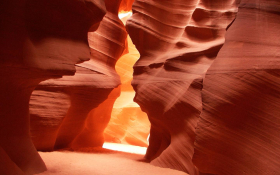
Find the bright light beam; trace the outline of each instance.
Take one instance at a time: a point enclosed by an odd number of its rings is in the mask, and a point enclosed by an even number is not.
[[[147,148],[145,147],[144,147],[129,145],[115,143],[111,143],[105,142],[102,147],[106,149],[118,151],[130,153],[145,155],[146,153]]]
[[[125,17],[133,15],[132,14],[132,12],[129,12],[125,13],[119,13],[118,15],[120,20],[121,19]]]

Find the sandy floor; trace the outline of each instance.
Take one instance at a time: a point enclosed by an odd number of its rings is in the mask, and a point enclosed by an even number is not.
[[[47,165],[48,171],[39,174],[42,175],[188,175],[182,172],[165,168],[161,168],[150,165],[149,163],[143,162],[143,155],[120,152],[113,151],[100,148],[95,150],[89,149],[80,150],[83,152],[72,152],[68,151],[56,152],[46,152],[48,153],[40,152],[40,154]]]

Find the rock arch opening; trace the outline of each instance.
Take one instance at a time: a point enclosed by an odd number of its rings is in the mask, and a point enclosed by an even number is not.
[[[141,110],[138,104],[133,101],[135,93],[131,84],[133,77],[133,66],[140,56],[139,52],[135,47],[128,34],[126,45],[127,47],[120,59],[117,62],[115,67],[116,71],[120,76],[121,81],[121,85],[110,93],[113,97],[115,94],[120,93],[120,96],[116,100],[112,108],[110,121],[104,132],[104,139],[105,143],[103,145],[104,148],[116,150],[136,153],[145,154],[148,143],[148,138],[150,130],[150,123],[147,114]],[[125,25],[128,18],[132,15],[132,11],[123,11],[119,13],[119,17]],[[133,145],[134,147],[129,147],[129,145]],[[110,94],[108,99],[110,100]]]

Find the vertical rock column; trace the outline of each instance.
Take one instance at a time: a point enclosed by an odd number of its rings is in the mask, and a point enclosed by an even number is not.
[[[21,174],[25,173],[29,174],[41,172],[47,169],[46,168],[44,163],[38,154],[30,138],[29,131],[29,114],[28,110],[29,100],[31,94],[33,90],[38,83],[43,80],[43,75],[40,79],[39,74],[40,76],[41,72],[31,71],[30,69],[18,67],[18,68],[8,66],[3,67],[1,64],[0,69],[1,75],[0,82],[1,80],[0,93],[0,158],[1,163],[0,168],[0,174]],[[15,165],[12,167],[9,165]]]
[[[107,9],[107,13],[101,22],[97,30],[88,33],[88,40],[90,47],[91,56],[89,61],[76,65],[77,73],[72,77],[64,77],[60,79],[53,79],[42,82],[37,88],[32,97],[31,118],[33,140],[38,150],[49,150],[67,148],[71,147],[77,149],[84,147],[102,146],[104,141],[103,136],[103,132],[110,119],[111,113],[110,105],[108,103],[113,105],[115,99],[119,96],[120,90],[118,87],[120,83],[120,79],[114,68],[116,62],[123,53],[125,46],[125,42],[127,34],[124,26],[118,17],[119,0],[109,1],[105,0],[105,4]],[[56,104],[46,102],[47,109],[39,103],[45,99],[50,99],[56,98],[61,100],[56,100]],[[101,105],[106,99],[109,101],[106,105]],[[96,27],[92,25],[92,30]]]
[[[196,132],[195,153],[193,159],[194,164],[204,173],[223,175],[238,175],[242,174],[275,175],[279,174],[280,168],[280,91],[280,2],[276,0],[267,1],[263,0],[243,0],[240,5],[236,20],[229,29],[226,35],[226,41],[213,64],[207,72],[202,95],[203,103],[203,110],[199,120]]]
[[[51,78],[57,78],[63,75],[73,75],[75,72],[74,64],[88,60],[90,56],[89,49],[86,38],[87,32],[92,25],[99,23],[105,14],[105,6],[103,1],[82,1],[72,0],[68,1],[60,0],[43,0],[39,1],[33,0],[12,0],[0,2],[0,9],[0,83],[0,174],[35,174],[46,170],[46,167],[36,150],[31,140],[29,122],[29,100],[33,90],[39,82]],[[74,30],[65,30],[70,28]]]
[[[207,70],[215,58],[224,42],[224,37],[226,29],[235,17],[237,10],[237,2],[232,0],[228,1],[216,1],[196,0],[184,1],[178,0],[166,1],[154,0],[156,1],[140,0],[136,0],[133,6],[133,14],[127,23],[127,30],[137,48],[140,53],[141,57],[134,66],[134,78],[132,84],[136,92],[135,100],[140,106],[143,111],[147,113],[151,124],[151,130],[149,144],[146,157],[154,165],[171,168],[184,171],[190,174],[197,174],[197,170],[192,162],[193,151],[193,146],[195,138],[195,128],[202,108],[201,97],[202,81]]]

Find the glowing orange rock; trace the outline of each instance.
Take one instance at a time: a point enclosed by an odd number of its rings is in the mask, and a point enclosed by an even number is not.
[[[124,11],[127,12],[132,10],[132,5],[134,1],[135,0],[122,0],[121,4],[120,5],[119,11],[122,12]]]
[[[78,65],[77,66],[83,68],[79,79],[76,81],[71,78],[70,82],[78,82],[82,85],[80,89],[77,93],[77,95],[71,94],[71,99],[73,95],[77,97],[82,94],[80,101],[77,101],[76,105],[78,108],[75,112],[71,110],[71,106],[68,112],[68,114],[74,117],[65,118],[60,128],[56,142],[56,148],[63,147],[67,147],[73,140],[84,128],[87,116],[91,110],[95,108],[104,101],[112,90],[120,84],[119,75],[115,72],[114,67],[117,60],[119,59],[123,52],[125,47],[125,41],[127,34],[123,25],[116,14],[114,14],[108,11],[96,32],[89,34],[89,42],[91,49],[92,60]],[[85,71],[89,69],[91,70],[88,76],[88,79],[85,79]],[[68,143],[66,145],[66,138],[70,136]],[[87,140],[84,140],[85,144],[88,146]],[[84,79],[83,85],[79,82]],[[99,140],[98,143],[102,146],[102,144]],[[98,146],[97,143],[91,146]],[[103,136],[102,131],[99,136]],[[100,116],[96,115],[95,117],[99,118]],[[110,118],[110,114],[106,116]],[[104,123],[100,123],[100,125],[104,125]],[[73,78],[77,77],[78,73]],[[91,134],[98,134],[96,133],[88,133]],[[72,101],[78,100],[77,98]],[[89,81],[91,83],[87,85]],[[73,129],[77,127],[77,130]],[[94,141],[88,141],[92,143]],[[98,109],[102,110],[102,108]]]
[[[119,139],[123,143],[132,144],[140,146],[147,146],[147,137],[149,133],[150,124],[145,113],[141,111],[138,105],[132,102],[135,92],[130,84],[132,79],[133,65],[140,56],[129,38],[128,42],[129,48],[124,53],[129,51],[129,53],[123,56],[116,66],[116,70],[121,76],[122,86],[111,90],[119,84],[119,77],[116,73],[113,67],[123,51],[124,47],[124,40],[127,36],[123,26],[117,16],[117,7],[121,1],[106,1],[106,5],[108,12],[96,32],[89,33],[89,42],[91,49],[91,61],[77,65],[77,74],[73,77],[66,77],[56,80],[49,80],[42,83],[38,86],[31,99],[31,109],[32,125],[31,129],[34,142],[38,150],[50,150],[69,147],[76,149],[84,147],[102,146],[104,141],[103,132],[109,121],[112,113],[112,119],[105,134],[105,141],[115,141]],[[124,92],[116,104],[117,108],[113,107],[115,101],[120,94],[120,90]],[[53,98],[61,99],[50,104],[45,100]],[[125,22],[129,16],[123,16],[121,15],[122,21]],[[123,104],[124,94],[128,94],[127,98]],[[120,113],[120,107],[126,108]],[[113,134],[110,130],[119,131]],[[126,120],[128,123],[124,124],[122,120]],[[130,15],[132,12],[123,14]],[[113,140],[112,137],[119,137]]]
[[[147,138],[149,134],[150,130],[150,123],[146,114],[147,113],[142,112],[138,104],[136,104],[133,100],[135,93],[131,84],[133,77],[133,66],[140,56],[139,52],[137,50],[128,36],[128,53],[122,56],[119,60],[116,65],[116,70],[121,78],[121,92],[120,96],[116,101],[114,105],[112,110],[111,119],[104,133],[105,141],[125,144],[129,144],[139,146],[148,147]],[[119,14],[122,18],[122,21],[125,22],[131,15],[131,13]]]
[[[40,112],[45,114],[36,113],[36,109],[31,109],[31,116],[34,116],[34,120],[31,120],[32,125],[33,137],[34,142],[38,149],[43,150],[48,150],[65,148],[70,147],[77,149],[80,147],[95,146],[102,146],[103,142],[103,132],[98,128],[105,128],[111,114],[103,115],[104,120],[102,122],[99,115],[102,110],[108,110],[107,106],[100,106],[103,101],[106,100],[111,91],[120,84],[120,79],[114,68],[116,62],[120,57],[124,51],[126,38],[127,34],[123,24],[119,19],[115,10],[119,7],[114,5],[121,3],[120,1],[105,1],[106,5],[108,11],[100,24],[99,28],[94,32],[88,33],[88,40],[91,52],[91,57],[90,61],[76,65],[77,73],[72,77],[64,77],[60,79],[44,81],[38,86],[37,91],[48,91],[51,96],[58,92],[63,96],[69,96],[62,98],[65,100],[57,103],[66,104],[63,108],[58,105],[52,105],[53,110],[48,109]],[[46,135],[48,129],[52,135],[45,136],[51,139],[42,144],[42,135]],[[117,93],[112,97],[117,98],[120,92],[113,91]],[[47,119],[43,116],[54,116]],[[67,104],[71,105],[67,110]],[[90,123],[94,121],[101,123]],[[99,106],[100,109],[94,109]],[[38,94],[35,99],[39,98]],[[65,102],[70,99],[70,102]]]
[[[104,133],[105,141],[110,142],[125,144],[129,144],[139,146],[148,147],[147,138],[149,134],[150,126],[150,121],[149,123],[146,113],[142,112],[138,104],[136,104],[133,100],[135,93],[131,84],[133,77],[133,66],[140,56],[139,52],[137,50],[128,35],[127,43],[128,47],[127,54],[123,55],[118,61],[116,65],[116,72],[120,75],[121,81],[121,92],[120,96],[116,101],[112,107],[113,108],[110,121]],[[125,24],[127,20],[133,14],[130,12],[124,12],[118,14],[123,23]]]
[[[83,130],[77,136],[73,141],[70,146],[74,149],[76,149],[88,147],[101,147],[105,141],[104,136],[104,131],[108,124],[111,117],[112,107],[115,102],[115,100],[119,97],[120,93],[120,87],[119,87],[112,90],[106,99],[106,100],[90,111],[85,122],[85,124]]]

